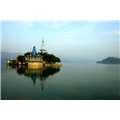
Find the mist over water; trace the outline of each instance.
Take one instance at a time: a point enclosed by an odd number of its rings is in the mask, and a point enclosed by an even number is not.
[[[120,92],[119,85],[120,87],[119,71],[120,65],[103,64],[89,63],[69,63],[65,62],[67,63],[61,63],[64,65],[61,67],[39,68],[17,67],[8,67],[5,62],[2,64],[1,69],[1,99],[4,100],[120,100]]]

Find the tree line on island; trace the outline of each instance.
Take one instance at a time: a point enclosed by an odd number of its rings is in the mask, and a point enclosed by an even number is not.
[[[56,57],[55,55],[46,53],[41,53],[39,52],[37,53],[43,56],[43,61],[47,61],[45,62],[50,63],[61,62],[60,58]],[[30,52],[27,52],[23,55],[18,55],[17,60],[21,61],[19,62],[24,62],[25,60],[25,58],[26,56],[32,54],[30,55],[34,55]]]

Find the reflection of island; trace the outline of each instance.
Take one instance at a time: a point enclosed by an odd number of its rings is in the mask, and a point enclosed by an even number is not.
[[[99,61],[95,62],[97,63],[110,64],[120,64],[120,58],[115,57],[117,58],[113,57],[109,57],[105,59],[101,60],[103,61]]]
[[[23,74],[27,77],[30,77],[33,82],[33,84],[35,84],[37,79],[39,79],[41,81],[42,91],[44,88],[45,80],[47,79],[49,75],[53,75],[58,72],[60,71],[60,67],[17,67],[17,72],[19,75]]]
[[[12,69],[10,70],[15,69],[16,69],[16,66],[12,65],[7,65],[7,69]]]

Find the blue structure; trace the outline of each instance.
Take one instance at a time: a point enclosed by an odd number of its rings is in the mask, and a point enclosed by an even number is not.
[[[35,49],[35,46],[34,46],[32,51],[30,52],[34,54],[32,55],[36,55],[40,56],[40,53],[39,55]]]

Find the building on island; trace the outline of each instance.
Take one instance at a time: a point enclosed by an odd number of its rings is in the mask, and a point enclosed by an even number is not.
[[[25,60],[26,61],[22,62],[22,64],[27,64],[29,66],[43,66],[44,60],[43,62],[43,57],[44,56],[40,55],[40,53],[38,54],[36,50],[35,46],[34,46],[32,51],[27,53],[27,55],[25,55]],[[45,53],[46,51],[44,43],[44,39],[43,39],[40,51],[41,51],[41,53]],[[17,61],[17,64],[21,64],[21,62],[20,63],[18,59]],[[18,57],[18,56],[17,55],[17,57]]]
[[[53,66],[62,66],[62,64],[58,64],[57,62],[60,62],[60,59],[52,54],[50,54],[46,53],[45,45],[44,44],[44,39],[43,39],[40,51],[42,52],[40,53],[41,52],[37,53],[35,46],[34,46],[32,51],[30,52],[28,52],[23,55],[18,55],[17,57],[17,61],[12,59],[11,60],[7,60],[7,64],[10,65],[23,65],[27,66],[31,68],[32,67],[36,67],[34,68],[39,67],[37,68],[44,66],[48,67]],[[44,57],[44,62],[43,59],[43,55]],[[41,53],[45,53],[46,54],[43,54]]]
[[[25,58],[25,60],[29,67],[30,66],[37,66],[35,65],[39,66],[42,66],[43,64],[43,56],[42,56],[39,54],[37,52],[35,48],[35,46],[34,46],[32,51],[31,52],[29,56],[28,54]]]
[[[9,59],[11,60],[7,60],[7,65],[13,65],[16,61],[17,60]]]

